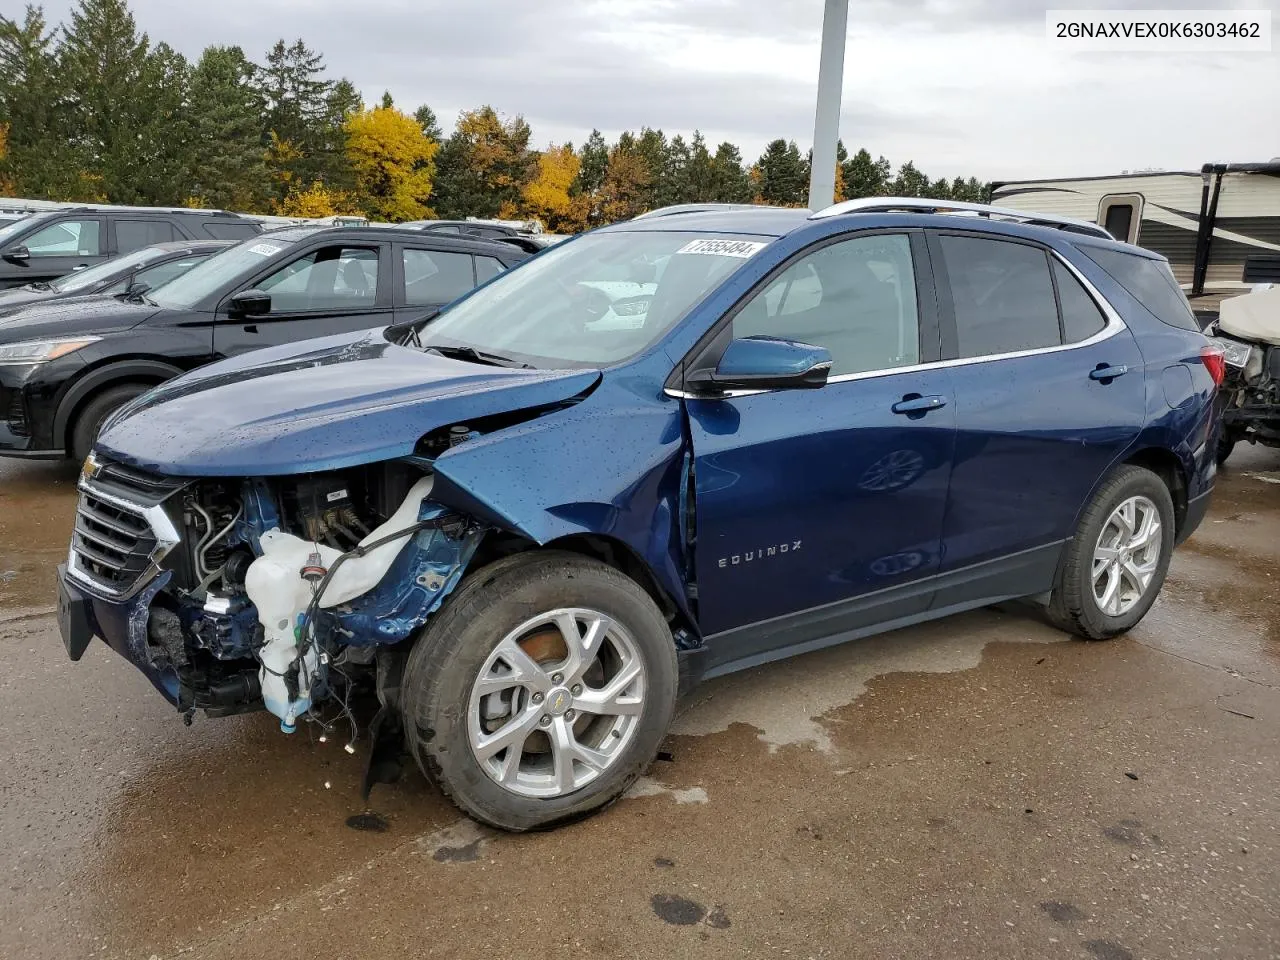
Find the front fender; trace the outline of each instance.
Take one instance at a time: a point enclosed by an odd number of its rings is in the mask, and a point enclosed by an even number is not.
[[[571,535],[594,534],[622,541],[644,560],[656,580],[690,623],[695,622],[686,599],[684,552],[679,524],[684,442],[682,415],[677,400],[640,398],[623,387],[606,383],[581,404],[455,447],[435,461],[435,484],[431,498],[542,545]]]

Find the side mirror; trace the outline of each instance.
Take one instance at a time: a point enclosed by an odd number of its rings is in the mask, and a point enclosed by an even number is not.
[[[699,371],[689,377],[690,384],[706,385],[714,390],[741,389],[815,389],[826,385],[832,361],[830,353],[826,348],[800,342],[768,337],[749,337],[730,341],[714,371]]]
[[[17,263],[26,263],[30,258],[30,254],[28,248],[22,244],[7,251],[3,254],[4,259]]]
[[[143,297],[152,287],[146,282],[137,280],[136,277],[130,280],[126,290],[127,295],[133,297]]]
[[[229,300],[229,315],[236,317],[247,317],[262,316],[271,312],[271,295],[258,289],[250,289],[234,294]]]

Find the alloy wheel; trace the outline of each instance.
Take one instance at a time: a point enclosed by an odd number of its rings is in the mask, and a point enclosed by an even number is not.
[[[1103,526],[1094,550],[1091,574],[1093,596],[1099,610],[1107,616],[1118,617],[1128,613],[1143,599],[1159,566],[1163,544],[1162,523],[1158,509],[1153,501],[1144,496],[1134,496],[1125,500],[1114,509]]]
[[[520,624],[498,643],[478,673],[468,701],[467,729],[471,751],[485,773],[507,791],[526,797],[553,798],[577,791],[610,770],[637,733],[644,706],[646,675],[638,645],[623,626],[601,612],[579,607],[551,610]]]

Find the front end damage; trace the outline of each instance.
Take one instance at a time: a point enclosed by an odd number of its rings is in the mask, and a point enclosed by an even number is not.
[[[351,693],[362,685],[382,691],[377,674],[389,675],[400,651],[457,585],[489,527],[432,499],[431,459],[413,457],[392,462],[293,477],[189,479],[161,477],[118,462],[91,460],[82,475],[75,530],[61,585],[60,620],[69,654],[77,660],[95,634],[138,667],[189,721],[196,709],[218,716],[265,708],[280,718],[281,729],[292,733],[300,719],[328,725],[344,716],[352,721]]]

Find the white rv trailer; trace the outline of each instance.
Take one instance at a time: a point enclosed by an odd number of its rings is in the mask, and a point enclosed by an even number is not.
[[[1221,299],[1248,292],[1255,283],[1280,283],[1280,160],[1261,163],[1206,164],[1199,172],[1155,172],[1098,177],[993,183],[992,203],[1007,207],[1090,220],[1106,228],[1115,238],[1139,245],[1165,256],[1202,322],[1216,315]]]

